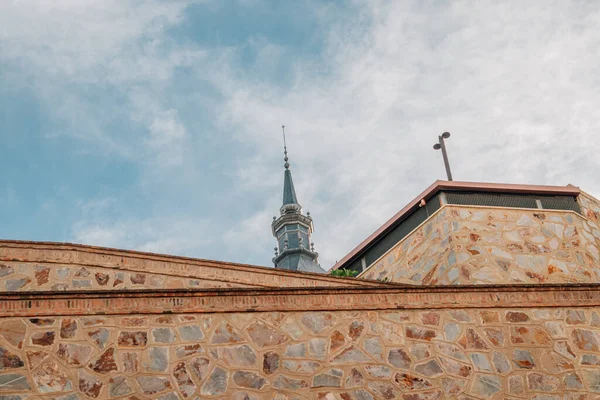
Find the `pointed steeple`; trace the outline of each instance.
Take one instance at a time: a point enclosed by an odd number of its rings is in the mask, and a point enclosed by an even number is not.
[[[301,211],[301,207],[298,202],[292,178],[287,150],[286,140],[285,133],[285,127],[286,126],[282,125],[282,129],[284,145],[284,181],[283,196],[282,213],[286,212]]]
[[[318,263],[318,254],[314,249],[314,243],[311,242],[310,237],[314,228],[312,219],[308,212],[306,216],[302,214],[302,208],[297,199],[291,173],[285,136],[285,127],[282,125],[284,144],[284,178],[283,203],[280,209],[280,218],[273,217],[272,230],[274,236],[278,242],[273,260],[275,267],[289,270],[324,273],[325,272]]]

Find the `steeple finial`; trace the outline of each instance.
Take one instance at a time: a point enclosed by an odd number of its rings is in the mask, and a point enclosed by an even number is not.
[[[287,150],[285,134],[285,127],[286,126],[282,125],[283,138],[284,146],[284,159],[285,163],[284,166],[286,170],[289,169],[289,165],[290,166],[288,162]]]

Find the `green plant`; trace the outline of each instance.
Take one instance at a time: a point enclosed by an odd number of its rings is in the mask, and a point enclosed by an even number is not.
[[[336,270],[332,270],[330,273],[331,275],[341,277],[354,277],[359,274],[357,273],[359,272],[348,269],[338,269]]]

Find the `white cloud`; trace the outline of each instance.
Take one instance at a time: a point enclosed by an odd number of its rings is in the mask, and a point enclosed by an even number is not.
[[[441,155],[431,148],[439,133],[448,130],[453,134],[447,144],[455,179],[464,180],[563,185],[572,182],[598,197],[600,188],[594,172],[600,168],[597,134],[600,130],[600,82],[596,74],[600,59],[600,6],[595,2],[504,1],[412,2],[365,1],[358,4],[354,14],[338,18],[335,6],[317,6],[315,14],[327,21],[323,54],[309,60],[292,57],[295,48],[250,37],[244,47],[257,48],[255,77],[234,61],[237,48],[204,49],[175,42],[165,30],[182,22],[187,2],[103,0],[82,2],[73,0],[13,2],[0,4],[0,62],[22,67],[16,76],[29,85],[74,128],[68,132],[127,158],[148,162],[145,179],[162,176],[183,181],[189,197],[222,196],[222,202],[188,217],[172,216],[168,207],[155,207],[147,218],[104,219],[87,215],[73,228],[73,238],[88,243],[210,256],[235,261],[271,264],[270,216],[278,212],[282,181],[280,124],[286,125],[293,174],[300,203],[313,214],[316,230],[314,240],[324,268],[331,265],[436,179],[445,177]],[[192,140],[211,140],[212,136],[200,137],[197,126],[186,125],[182,111],[165,97],[176,68],[194,69],[196,79],[209,82],[218,94],[193,93],[195,102],[216,113],[210,122],[224,134],[234,137],[247,153],[228,149],[228,162],[219,172],[193,163],[198,149],[190,145]],[[122,105],[101,105],[78,90],[88,84],[116,88],[124,99]],[[225,175],[237,167],[235,190],[216,193],[195,183],[206,174]],[[233,226],[213,222],[231,204],[247,205],[251,197],[256,211]],[[144,133],[113,132],[105,126],[112,114],[127,115]],[[271,77],[271,66],[285,58],[293,75],[287,86]]]
[[[177,119],[177,111],[168,106],[160,94],[169,83],[176,68],[188,66],[203,58],[204,52],[200,49],[192,49],[172,41],[165,33],[166,29],[182,21],[184,9],[195,1],[84,0],[41,0],[25,1],[11,0],[0,5],[0,60],[14,79],[4,79],[8,84],[30,87],[56,118],[68,124],[68,130],[54,132],[51,136],[69,135],[91,143],[95,152],[103,151],[142,161],[147,157],[154,158],[158,147],[166,148],[167,156],[159,156],[167,165],[178,164],[182,156],[175,139],[184,129]],[[109,127],[113,121],[123,117],[130,118],[135,124],[122,131],[115,131]],[[104,93],[109,98],[97,96]]]
[[[454,178],[464,180],[566,185],[573,182],[592,192],[600,192],[594,173],[599,167],[597,133],[600,129],[600,116],[593,110],[600,101],[600,82],[593,71],[600,62],[599,7],[596,3],[553,2],[457,2],[446,4],[372,1],[364,13],[330,28],[325,75],[319,75],[316,65],[295,66],[312,74],[300,74],[292,88],[238,80],[223,85],[229,90],[229,101],[220,118],[233,123],[239,136],[252,141],[261,152],[277,153],[278,126],[283,121],[288,128],[288,141],[300,203],[311,208],[317,227],[315,242],[321,251],[323,266],[332,264],[436,179],[445,177],[441,155],[430,148],[442,131],[449,130],[454,134],[448,143]],[[254,181],[272,180],[272,172],[265,168],[254,168]]]

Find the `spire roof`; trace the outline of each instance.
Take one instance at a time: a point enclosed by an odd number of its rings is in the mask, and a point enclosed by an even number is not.
[[[284,165],[285,169],[284,174],[284,179],[283,202],[283,206],[290,205],[299,205],[296,194],[290,169],[289,159],[287,153],[287,149],[285,133],[285,127],[286,126],[282,125],[283,138],[284,144]]]
[[[290,170],[286,168],[284,175],[283,203],[283,205],[294,204],[298,204],[297,197],[295,191],[293,182],[291,172]]]

